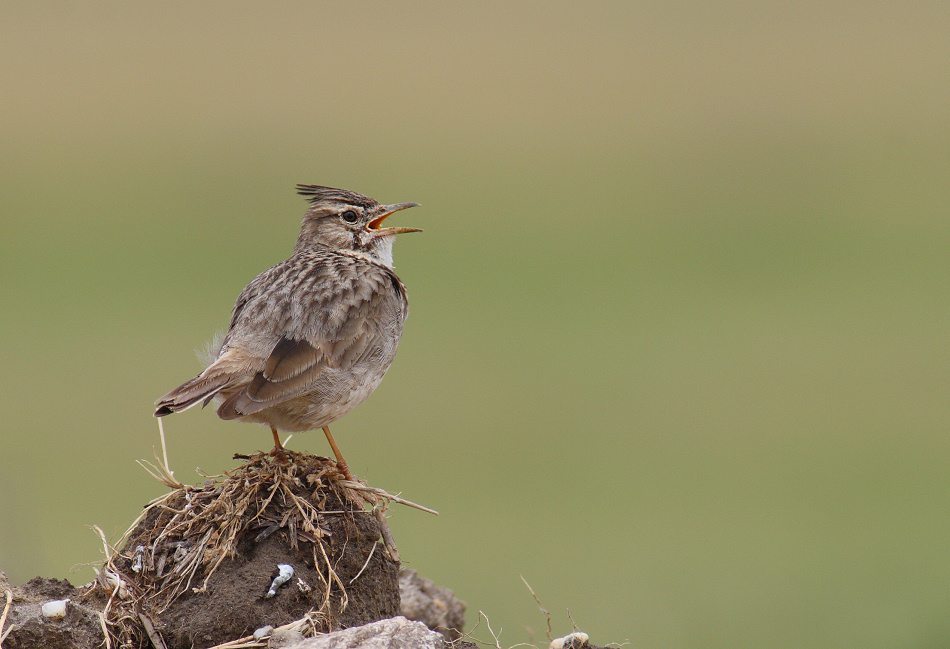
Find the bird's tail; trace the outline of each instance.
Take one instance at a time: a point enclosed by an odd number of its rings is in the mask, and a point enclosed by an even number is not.
[[[184,411],[202,401],[206,404],[222,389],[230,383],[233,377],[227,373],[217,372],[209,373],[207,369],[206,372],[174,389],[157,401],[154,416],[161,417],[172,413]]]

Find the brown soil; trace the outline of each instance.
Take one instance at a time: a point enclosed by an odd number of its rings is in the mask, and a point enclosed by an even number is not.
[[[304,617],[310,611],[323,609],[325,616],[317,625],[318,632],[353,626],[397,615],[400,607],[398,584],[399,565],[388,558],[375,541],[380,537],[375,517],[359,510],[348,516],[328,517],[326,551],[334,570],[346,588],[347,606],[341,610],[342,589],[332,588],[329,603],[324,603],[327,564],[319,553],[315,555],[311,543],[301,543],[296,550],[289,545],[286,532],[277,532],[258,542],[249,534],[239,543],[236,556],[223,562],[209,579],[205,592],[188,592],[152,619],[171,649],[210,646],[252,634],[255,629],[268,625],[276,627]],[[265,597],[277,572],[277,564],[288,564],[294,567],[294,577],[271,598]],[[367,563],[370,552],[374,552],[366,568],[355,582],[350,583]],[[328,500],[329,508],[338,509],[345,504]],[[298,585],[298,578],[306,584],[303,590]]]

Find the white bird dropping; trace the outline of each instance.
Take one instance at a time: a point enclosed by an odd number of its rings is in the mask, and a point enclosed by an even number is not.
[[[265,597],[270,598],[274,597],[277,593],[277,589],[290,580],[294,574],[294,570],[292,566],[288,564],[278,564],[279,575],[275,577],[268,592]]]

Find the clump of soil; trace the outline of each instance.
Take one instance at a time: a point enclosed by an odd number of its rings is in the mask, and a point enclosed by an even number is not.
[[[248,461],[199,488],[179,484],[169,472],[158,470],[158,476],[174,490],[151,503],[126,535],[122,549],[110,558],[100,572],[98,588],[108,598],[104,613],[113,642],[122,646],[147,647],[161,636],[169,649],[208,647],[250,635],[256,629],[267,625],[276,627],[301,619],[300,630],[308,634],[358,625],[399,614],[398,557],[382,513],[391,497],[379,490],[345,480],[331,460],[285,450],[277,455],[235,456]],[[293,576],[268,597],[279,563],[293,566]]]
[[[5,649],[31,649],[37,647],[99,647],[102,643],[103,635],[97,609],[81,603],[82,593],[66,580],[47,579],[38,577],[12,590],[7,582],[4,574],[0,571],[0,592],[11,592],[11,605],[0,642]],[[55,619],[42,615],[41,608],[47,601],[68,599],[64,617]]]

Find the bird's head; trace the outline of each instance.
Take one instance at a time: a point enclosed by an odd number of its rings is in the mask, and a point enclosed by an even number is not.
[[[318,244],[334,249],[351,251],[365,254],[391,268],[393,264],[392,250],[395,234],[422,231],[416,228],[394,227],[382,228],[383,223],[392,213],[419,205],[415,203],[404,203],[389,205],[382,205],[373,199],[351,191],[313,185],[297,184],[298,193],[307,197],[311,204],[303,220],[301,232],[294,251],[304,250]]]

